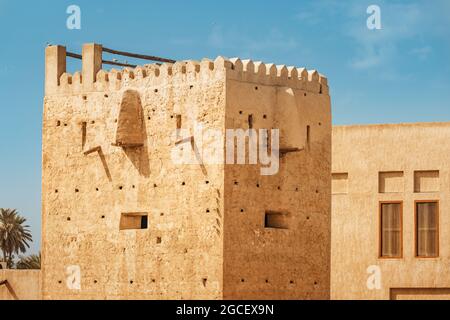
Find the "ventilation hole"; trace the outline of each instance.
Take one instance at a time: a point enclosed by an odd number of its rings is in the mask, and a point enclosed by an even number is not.
[[[151,118],[152,117],[148,116],[148,120],[151,120]]]
[[[182,182],[182,186],[185,186],[187,184],[184,182]]]
[[[240,112],[238,113],[242,115],[243,113],[243,111],[238,111]]]
[[[205,181],[205,184],[209,184],[209,181]]]
[[[240,209],[240,211],[242,214],[245,210],[244,209]]]
[[[75,189],[75,193],[78,193],[79,191],[79,189]]]
[[[119,186],[119,190],[122,190],[123,188],[123,186]]]
[[[71,218],[69,217],[67,217],[67,221],[71,221]]]
[[[174,117],[173,115],[170,116],[172,120]]]
[[[265,283],[269,283],[269,280],[267,279],[266,278]]]
[[[210,213],[210,209],[206,209],[206,212],[209,213]]]
[[[130,280],[130,284],[133,284],[135,282],[132,280]]]
[[[292,280],[290,280],[290,284],[294,284],[294,281]]]
[[[96,188],[97,193],[99,190],[99,188]]]
[[[83,100],[87,100],[87,96],[85,95],[83,95],[82,98]]]
[[[154,92],[157,93],[158,93],[158,89],[154,89]]]
[[[161,237],[157,237],[156,239],[156,243],[159,244],[163,243],[162,242],[162,238]]]
[[[58,189],[55,189],[55,193],[58,193]]]
[[[155,184],[152,186],[155,188],[158,186]]]
[[[253,89],[258,90],[259,89],[258,86],[254,86],[256,87]]]
[[[242,284],[244,281],[245,283],[245,279],[241,279]]]
[[[206,286],[207,282],[207,278],[203,278],[202,280],[203,286],[207,287]]]
[[[67,123],[64,123],[64,126],[67,127]]]
[[[239,184],[237,180],[236,182],[235,180],[234,185],[238,185]]]
[[[267,115],[265,113],[263,116],[263,119],[267,119]]]
[[[154,283],[157,281],[154,279],[151,280],[153,284]]]
[[[61,284],[63,282],[60,280],[58,280],[58,283]]]
[[[255,185],[257,186],[255,187],[260,188],[260,184],[259,183]]]
[[[104,94],[104,97],[107,98],[109,97],[108,94]]]
[[[97,284],[97,280],[94,280],[94,284]]]
[[[60,126],[61,124],[62,123],[58,120],[56,124],[56,126]]]
[[[315,280],[314,285],[317,285],[319,283],[316,281]]]
[[[102,215],[101,218],[104,219],[105,219],[105,215]]]

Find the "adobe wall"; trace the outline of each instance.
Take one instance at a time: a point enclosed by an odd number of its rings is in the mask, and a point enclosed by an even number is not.
[[[224,271],[224,298],[231,299],[329,299],[330,281],[330,217],[331,123],[330,100],[326,78],[313,71],[250,61],[236,61],[234,70],[230,71],[227,81],[227,101],[226,128],[280,129],[280,157],[279,172],[274,175],[261,175],[261,164],[253,166],[227,165],[225,171]],[[266,212],[276,212],[285,215],[283,229],[265,227],[265,216]]]
[[[215,299],[222,297],[222,238],[221,221],[223,214],[223,167],[219,165],[175,165],[171,159],[174,133],[181,114],[181,126],[188,129],[193,127],[194,119],[215,127],[223,127],[225,104],[225,77],[223,64],[211,62],[152,65],[119,71],[96,70],[102,52],[92,45],[85,45],[83,49],[83,72],[70,75],[61,70],[55,70],[55,65],[61,65],[63,47],[47,47],[47,89],[44,104],[43,143],[43,208],[42,212],[43,298],[48,299]],[[116,133],[118,124],[128,122],[126,113],[121,120],[119,110],[127,103],[122,100],[125,91],[130,89],[138,92],[141,102],[140,121],[128,124],[131,132],[135,126],[143,126],[143,145],[139,147],[122,147]],[[131,212],[148,213],[148,230],[120,230],[121,214]],[[67,282],[71,266],[79,266],[81,280],[80,289],[69,289]],[[94,84],[92,74],[97,74]]]
[[[6,270],[0,270],[0,282],[7,280],[7,283],[0,285],[0,300],[40,300],[42,296],[41,295],[41,274],[40,270],[16,270],[8,269]]]
[[[332,260],[331,299],[391,299],[391,291],[396,298],[450,298],[450,277],[448,270],[450,259],[450,235],[448,227],[450,223],[450,123],[418,123],[406,124],[355,126],[341,126],[333,127],[333,153],[332,170],[334,174],[332,204]],[[440,208],[439,216],[440,254],[438,258],[415,258],[414,219],[414,200],[438,200]],[[403,257],[399,259],[379,259],[379,201],[403,201]],[[414,192],[414,171],[439,170],[439,177],[434,182],[433,192]],[[371,266],[379,267],[381,272],[381,289],[370,290],[366,283],[370,275],[367,269]],[[380,193],[379,184],[379,172],[394,172],[404,172],[384,186]]]

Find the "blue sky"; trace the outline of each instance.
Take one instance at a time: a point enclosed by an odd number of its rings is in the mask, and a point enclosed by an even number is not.
[[[0,207],[17,209],[29,219],[35,239],[31,252],[38,252],[40,243],[41,131],[44,69],[44,50],[46,43],[63,44],[71,51],[80,52],[83,42],[96,42],[115,49],[162,56],[177,59],[198,59],[223,55],[316,69],[328,77],[332,99],[334,124],[353,124],[433,121],[450,121],[450,0],[405,1],[355,0],[267,1],[127,1],[20,1],[0,0],[0,120]],[[371,3],[381,7],[382,30],[369,30],[366,25],[367,16],[366,9]],[[67,30],[66,25],[66,8],[73,3],[81,8],[81,30]],[[81,68],[77,61],[69,65],[70,73]]]

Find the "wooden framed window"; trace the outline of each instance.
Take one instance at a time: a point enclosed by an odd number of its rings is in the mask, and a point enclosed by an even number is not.
[[[379,242],[380,246],[380,258],[402,258],[403,252],[403,244],[402,225],[403,205],[403,201],[392,201],[388,202],[380,202],[380,238]]]
[[[435,258],[439,256],[439,201],[433,200],[428,200],[426,201],[415,201],[415,231],[416,257],[421,258]]]

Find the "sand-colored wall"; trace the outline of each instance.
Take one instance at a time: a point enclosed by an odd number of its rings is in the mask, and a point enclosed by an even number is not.
[[[42,296],[41,295],[41,274],[40,270],[14,270],[8,269],[6,270],[0,270],[0,282],[7,280],[7,283],[0,285],[0,300],[40,300]]]
[[[332,163],[334,195],[332,197],[332,257],[331,298],[336,299],[375,299],[404,298],[449,298],[450,278],[448,271],[450,263],[450,174],[450,123],[420,123],[414,124],[352,126],[341,126],[333,127],[332,151]],[[414,222],[414,204],[415,200],[439,200],[439,236],[440,254],[438,258],[423,259],[415,257]],[[379,201],[403,201],[403,257],[399,259],[379,259]],[[436,186],[428,185],[433,192],[414,192],[414,172],[421,170],[439,170],[439,177]],[[367,269],[371,266],[377,266],[381,272],[381,289],[368,290],[367,281],[370,275]],[[403,179],[397,175],[391,175],[386,185],[379,187],[379,172],[403,172]],[[348,181],[344,180],[347,173]]]
[[[222,236],[220,219],[223,214],[223,186],[224,174],[222,165],[177,165],[170,159],[174,143],[173,134],[177,127],[177,114],[182,116],[182,128],[192,129],[194,120],[223,129],[225,104],[224,67],[209,61],[199,64],[153,65],[120,71],[97,72],[97,82],[85,81],[84,72],[91,73],[99,54],[88,54],[94,47],[88,45],[83,48],[83,73],[73,75],[61,74],[59,85],[47,89],[44,105],[43,144],[43,237],[42,242],[43,264],[43,297],[48,299],[216,299],[222,296]],[[127,148],[115,146],[119,112],[124,92],[130,89],[137,91],[141,98],[144,141],[143,147]],[[119,230],[121,213],[148,213],[148,230]],[[73,265],[80,268],[80,289],[66,286]],[[56,64],[54,51],[63,50],[63,47],[48,47],[47,52],[47,66]],[[102,152],[83,153],[99,146]],[[137,123],[131,122],[128,129],[132,131]],[[87,124],[83,139],[83,122]],[[46,77],[53,76],[49,70]]]
[[[245,298],[328,298],[330,270],[330,172],[331,126],[330,103],[326,78],[314,71],[226,59],[180,62],[175,64],[149,65],[118,71],[100,70],[101,46],[90,44],[83,46],[83,70],[72,75],[65,73],[65,47],[49,46],[46,52],[46,94],[44,104],[43,143],[43,208],[42,213],[43,295],[45,299],[200,299]],[[224,130],[234,128],[248,129],[248,116],[252,112],[254,128],[281,128],[282,147],[294,147],[300,150],[283,156],[279,175],[261,177],[258,165],[176,164],[171,157],[174,147],[183,145],[201,157],[211,151],[200,148],[213,142],[207,139],[200,141],[195,135],[196,123],[219,132],[223,143],[214,151],[224,152]],[[290,214],[289,230],[264,230],[264,210],[280,210]],[[123,221],[122,213],[148,214],[148,230],[119,230],[138,225],[135,220]],[[172,135],[180,125],[196,138],[177,144]],[[80,286],[74,286],[74,269],[81,280]],[[140,120],[134,121],[135,115],[143,115]],[[239,179],[239,188],[235,188],[235,179]]]
[[[240,77],[230,77],[227,82],[227,107],[226,128],[249,128],[249,115],[252,120],[252,129],[280,128],[280,151],[288,147],[300,150],[282,155],[278,174],[271,176],[262,176],[260,172],[261,166],[227,166],[225,172],[225,189],[224,262],[224,297],[228,299],[328,299],[330,287],[330,211],[331,127],[330,97],[318,87],[299,86],[287,80],[288,73],[286,68],[286,82],[280,83],[273,79],[264,81],[259,76],[247,80],[244,84]],[[287,213],[287,229],[273,229],[264,227],[265,215],[269,211]],[[304,71],[302,76],[306,84],[315,77],[320,77],[317,73]],[[250,61],[245,61],[243,69],[259,69]]]

